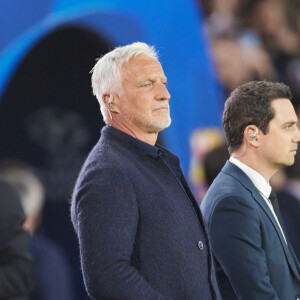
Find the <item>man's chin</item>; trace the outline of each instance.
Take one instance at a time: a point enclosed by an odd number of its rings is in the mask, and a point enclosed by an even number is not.
[[[294,157],[286,161],[281,164],[280,165],[280,169],[283,168],[288,167],[293,165],[295,161],[295,158]]]
[[[165,129],[171,125],[171,117],[170,119],[164,122],[148,124],[147,123],[145,127],[148,133],[158,133]]]
[[[295,162],[295,158],[293,158],[289,163],[287,166],[292,166]]]

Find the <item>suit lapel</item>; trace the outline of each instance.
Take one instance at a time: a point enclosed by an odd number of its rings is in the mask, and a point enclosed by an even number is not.
[[[283,248],[285,255],[290,266],[300,281],[299,273],[297,270],[294,259],[293,260],[292,254],[289,249],[284,238],[276,220],[273,214],[263,198],[257,190],[255,191],[251,191],[253,197],[256,201],[262,208],[269,218],[275,228]]]
[[[273,225],[276,231],[279,238],[285,254],[287,260],[296,277],[300,280],[298,269],[294,261],[283,236],[282,233],[274,216],[264,199],[261,195],[248,176],[238,167],[231,162],[227,161],[222,171],[233,177],[237,180],[251,193],[253,198],[259,205],[263,210],[268,217],[270,221]]]

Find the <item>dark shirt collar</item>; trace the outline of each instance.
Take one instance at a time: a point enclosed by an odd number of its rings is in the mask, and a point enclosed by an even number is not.
[[[178,157],[173,154],[158,144],[156,144],[153,146],[138,139],[130,135],[126,134],[126,133],[115,128],[110,126],[104,126],[101,132],[101,136],[102,136],[107,140],[116,140],[117,142],[131,151],[136,149],[136,153],[144,155],[148,155],[152,157],[161,159],[172,171],[179,181],[182,183],[181,170]]]
[[[138,149],[143,153],[154,157],[162,156],[162,155],[166,157],[166,151],[168,151],[158,144],[156,144],[153,146],[128,134],[113,127],[109,126],[104,126],[101,132],[101,134],[108,137],[108,136],[113,137],[117,139],[122,143],[125,145],[127,144],[128,145],[133,146]]]

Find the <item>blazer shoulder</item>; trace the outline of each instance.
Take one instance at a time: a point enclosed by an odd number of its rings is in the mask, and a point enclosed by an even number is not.
[[[241,180],[239,180],[235,177],[223,171],[221,171],[212,184],[208,190],[206,196],[203,198],[205,199],[209,198],[216,202],[221,199],[229,195],[233,195],[245,197],[249,197],[251,194],[251,192]]]
[[[226,202],[226,205],[237,205],[233,203],[239,203],[252,209],[253,207],[253,197],[250,190],[245,187],[242,182],[237,179],[233,176],[222,171],[221,171],[211,186],[208,190],[201,204],[201,210],[205,220],[208,223],[216,207],[222,205]]]

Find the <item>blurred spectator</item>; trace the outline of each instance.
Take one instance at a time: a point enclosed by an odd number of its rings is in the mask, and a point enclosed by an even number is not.
[[[30,300],[74,300],[73,293],[72,276],[68,262],[62,249],[52,241],[38,233],[37,230],[40,225],[45,194],[44,188],[42,182],[29,166],[23,163],[10,161],[2,164],[0,171],[0,176],[9,182],[17,191],[19,195],[26,215],[26,219],[24,223],[23,228],[33,235],[30,244],[32,254],[34,259],[36,271],[36,287],[30,297]]]
[[[237,17],[236,19],[236,15],[239,5],[240,5],[239,0],[226,0],[228,1],[220,0],[213,0],[208,3],[206,2],[207,13],[208,13],[206,21],[206,29],[209,35],[213,37],[216,36],[236,36],[239,26],[239,21]]]
[[[282,190],[277,193],[279,203],[283,218],[290,241],[297,257],[300,262],[300,151],[298,151],[295,158],[295,163],[291,166],[286,169],[287,179],[284,186]]]
[[[27,300],[29,293],[32,289],[34,280],[32,260],[29,249],[29,234],[22,229],[22,225],[25,218],[23,209],[22,209],[18,195],[14,189],[4,180],[0,179],[0,299],[15,300]]]
[[[218,147],[213,149],[208,153],[207,154],[204,159],[204,167],[206,178],[206,179],[208,186],[210,186],[218,174],[219,174],[226,162],[229,158],[230,156],[226,145],[222,145]]]
[[[285,83],[290,86],[294,95],[295,104],[300,104],[300,0],[242,0],[238,1],[234,0],[227,1],[217,0],[199,0],[203,8],[206,19],[205,26],[207,34],[211,42],[213,55],[220,78],[220,79],[228,95],[237,85],[253,80],[259,80],[280,81]]]
[[[207,128],[205,129],[196,129],[192,134],[190,140],[190,144],[192,152],[191,156],[190,177],[191,181],[193,185],[193,192],[199,204],[201,202],[208,188],[206,180],[204,168],[203,161],[207,154],[213,149],[223,144],[223,137],[220,130],[217,128]]]
[[[262,0],[260,1],[256,1],[253,6],[249,21],[251,28],[254,29],[261,38],[265,47],[274,59],[281,55],[295,55],[299,54],[299,38],[296,32],[296,30],[292,30],[289,25],[285,12],[285,2],[280,0]]]
[[[296,86],[300,81],[299,75],[300,71],[300,67],[298,57],[300,53],[300,47],[299,32],[297,32],[297,28],[291,28],[291,25],[288,20],[287,9],[287,1],[273,0],[263,0],[255,3],[252,8],[252,12],[250,13],[249,24],[252,29],[259,35],[265,48],[271,57],[271,58],[279,76],[278,80],[288,84],[291,88],[295,97],[299,97],[299,87]]]
[[[251,44],[247,39],[241,39],[225,37],[214,38],[212,42],[212,50],[216,65],[221,81],[226,92],[228,94],[237,86],[249,81],[267,79],[272,81],[276,79],[276,72],[268,54],[263,49],[260,45]]]
[[[271,177],[269,182],[272,187],[276,192],[280,190],[284,187],[286,180],[286,174],[285,169],[280,169]]]

